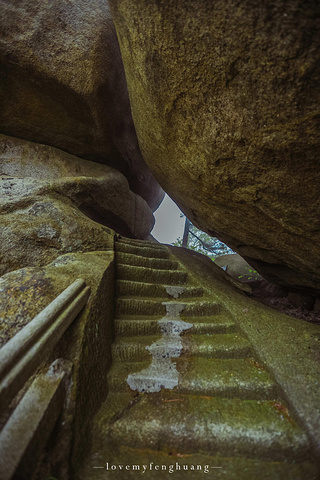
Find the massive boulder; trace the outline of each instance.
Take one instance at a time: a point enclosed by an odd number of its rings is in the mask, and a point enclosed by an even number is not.
[[[143,156],[162,186],[178,204],[195,225],[228,244],[269,280],[298,289],[306,289],[315,293],[320,291],[320,219],[319,104],[320,32],[319,28],[320,2],[298,0],[265,2],[254,0],[234,2],[202,0],[198,1],[110,0],[125,68],[134,122]]]
[[[109,227],[124,235],[140,238],[146,238],[154,223],[154,217],[146,201],[130,190],[128,182],[122,173],[108,166],[85,160],[66,153],[55,148],[0,135],[0,254],[1,258],[0,275],[22,267],[44,266],[62,254],[72,252],[85,252],[99,250],[113,250],[113,241],[114,233]]]
[[[53,0],[44,2],[40,0],[3,0],[0,4],[0,132],[28,140],[53,146],[87,159],[101,162],[120,170],[127,178],[133,191],[143,197],[154,211],[162,199],[163,192],[143,160],[139,147],[132,119],[125,77],[118,43],[107,0]]]

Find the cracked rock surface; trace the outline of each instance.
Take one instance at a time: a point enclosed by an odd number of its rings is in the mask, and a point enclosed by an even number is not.
[[[262,3],[256,0],[233,2],[203,0],[186,2],[149,0],[110,0],[114,22],[116,26],[129,89],[133,117],[142,154],[163,187],[196,226],[226,243],[269,281],[320,294],[320,199],[319,138],[320,63],[319,2],[299,0],[278,0]]]

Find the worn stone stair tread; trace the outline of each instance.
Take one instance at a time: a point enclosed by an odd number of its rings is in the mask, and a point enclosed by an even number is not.
[[[196,393],[200,395],[220,396],[259,399],[273,399],[277,397],[278,393],[278,386],[267,371],[252,358],[224,359],[218,358],[214,359],[202,358],[193,358],[183,357],[176,360],[177,369],[181,374],[179,385],[176,389],[184,393]]]
[[[236,333],[196,335],[186,331],[183,337],[183,350],[182,355],[193,355],[201,357],[222,358],[241,358],[248,357],[252,354],[250,345],[246,338],[241,333],[235,332]]]
[[[125,318],[117,318],[114,323],[114,326],[116,335],[125,336],[131,336],[157,335],[161,336],[161,329],[159,325],[159,317],[157,316],[153,319],[149,317],[141,319],[141,317]]]
[[[134,239],[123,237],[121,238],[117,238],[116,242],[126,244],[137,246],[152,248],[156,249],[163,250],[167,248],[164,244],[157,243],[144,240]]]
[[[166,287],[175,287],[172,285],[168,286],[160,284],[154,284],[150,283],[133,281],[129,280],[117,280],[116,284],[117,292],[117,296],[126,296],[128,299],[130,296],[139,297],[148,297],[163,298],[163,302],[168,299],[173,299],[173,296],[167,292]],[[201,298],[204,294],[203,288],[199,287],[195,287],[189,286],[184,287],[178,286],[184,289],[182,293],[179,294],[179,299],[199,297]]]
[[[168,397],[156,394],[142,395],[140,401],[123,413],[120,419],[114,422],[108,432],[111,439],[119,445],[133,445],[137,448],[146,448],[168,451],[174,449],[183,453],[191,453],[195,450],[200,453],[209,454],[214,451],[216,454],[238,456],[245,455],[250,457],[271,458],[275,460],[280,460],[287,458],[302,460],[308,456],[310,446],[306,435],[297,425],[292,418],[281,414],[272,401],[264,401],[233,399],[214,397],[201,397],[180,394],[177,398],[172,391]]]
[[[132,316],[119,316],[114,322],[116,334],[128,336],[137,335],[152,335],[161,334],[161,327],[159,323],[159,316],[144,316],[142,317],[138,315]],[[219,333],[229,333],[237,331],[237,326],[232,319],[232,318],[225,315],[216,315],[211,317],[206,317],[192,318],[192,322],[193,326],[189,329],[189,333],[201,335]]]
[[[158,304],[162,306],[169,303],[180,304],[186,305],[186,307],[197,306],[201,306],[210,307],[213,305],[215,308],[217,304],[221,307],[221,303],[212,300],[207,298],[202,297],[196,298],[198,297],[190,297],[183,299],[179,298],[175,299],[171,297],[167,298],[160,297],[156,297],[142,296],[138,298],[134,296],[128,295],[122,295],[117,298],[117,302],[122,303],[148,303],[152,305]],[[184,313],[182,311],[181,315]]]
[[[151,258],[130,253],[116,252],[116,259],[117,263],[147,267],[148,268],[164,269],[175,270],[178,268],[178,262],[169,259],[157,258]]]
[[[183,359],[175,359],[177,368],[181,375],[178,386],[174,388],[174,392],[202,395],[233,397],[264,400],[265,399],[275,399],[278,394],[278,387],[267,371],[252,358],[238,359],[217,359],[189,358],[184,357]],[[129,388],[127,381],[128,375],[134,373],[138,373],[149,366],[150,362],[124,362],[113,365],[108,374],[108,378],[109,388],[115,391],[123,390]]]
[[[125,447],[120,447],[111,461],[106,462],[110,457],[110,453],[107,449],[95,452],[91,455],[85,467],[80,473],[76,480],[115,480],[136,479],[141,476],[147,480],[161,479],[166,480],[172,479],[179,480],[202,480],[207,477],[216,480],[319,480],[319,473],[314,464],[307,460],[301,462],[287,461],[273,461],[256,458],[248,458],[243,456],[233,457],[209,455],[202,455],[197,453],[183,454],[175,450],[171,452],[154,451],[147,448],[141,449]],[[123,470],[128,465],[129,469]],[[103,468],[92,468],[99,466]]]
[[[145,348],[161,338],[161,335],[153,336],[129,337],[122,337],[116,338],[112,345],[112,355],[113,361],[135,361],[139,360],[143,361],[151,359],[151,354]]]
[[[231,316],[223,311],[223,313],[210,316],[204,316],[196,317],[198,316],[188,318],[188,322],[192,323],[193,327],[188,330],[185,334],[194,334],[201,335],[225,333],[233,333],[237,331],[238,327]]]
[[[187,272],[176,270],[165,270],[134,266],[123,264],[119,263],[121,264],[117,264],[117,278],[122,279],[137,281],[146,281],[150,283],[156,283],[172,285],[179,284],[177,285],[182,285],[186,283],[188,276]]]
[[[157,314],[165,316],[166,314],[166,307],[163,299],[137,298],[139,299],[133,298],[118,297],[116,304],[116,315],[128,315],[132,314],[147,315],[155,315]],[[169,302],[186,305],[181,313],[181,318],[195,316],[205,316],[217,314],[221,313],[221,305],[219,302],[200,300],[196,301],[194,298],[182,300],[179,299],[175,300],[169,300]]]
[[[155,249],[154,247],[142,246],[135,245],[124,243],[115,242],[115,251],[118,252],[131,253],[150,258],[169,258],[170,254],[169,250],[165,247],[163,248],[159,248]]]
[[[183,336],[183,349],[181,355],[195,356],[217,358],[242,358],[249,357],[251,352],[250,346],[246,339],[241,335],[236,332],[231,334],[195,335],[187,335]],[[149,351],[145,348],[155,344],[159,344],[159,352],[163,349],[162,338],[159,334],[159,336],[147,336],[125,337],[120,337],[116,339],[112,346],[112,350],[113,360],[133,361],[138,359],[142,361],[151,358]]]
[[[229,325],[237,325],[230,314],[224,312],[220,314],[210,315],[188,318],[188,322],[196,324],[197,323],[204,323],[208,324],[212,323],[213,324],[217,323],[217,324],[221,323]],[[159,321],[162,317],[160,319],[159,315],[136,315],[132,314],[128,315],[127,314],[123,315],[119,315],[116,320],[140,320],[142,321],[155,320]]]

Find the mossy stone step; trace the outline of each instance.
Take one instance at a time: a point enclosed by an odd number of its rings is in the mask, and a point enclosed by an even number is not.
[[[166,316],[166,305],[163,304],[163,299],[123,298],[117,298],[116,307],[116,316],[133,315],[158,315]],[[180,317],[203,316],[219,314],[221,311],[221,304],[217,302],[201,300],[199,301],[194,301],[194,299],[187,299],[183,301],[175,300],[169,303],[180,303],[185,305]]]
[[[237,333],[195,335],[186,331],[182,337],[183,343],[183,355],[190,356],[194,356],[210,358],[244,358],[252,356],[251,346],[245,337],[241,333],[235,332]]]
[[[118,264],[116,270],[116,274],[118,279],[137,281],[160,284],[171,285],[182,285],[186,283],[188,278],[188,273],[176,270],[165,270],[134,266]]]
[[[178,267],[178,262],[169,259],[157,258],[149,258],[135,254],[119,252],[116,255],[116,262],[119,264],[123,264],[140,266],[149,268],[162,269],[176,270]]]
[[[289,415],[283,414],[283,410],[279,410],[277,402],[206,397],[202,398],[195,396],[176,394],[170,391],[170,395],[156,394],[143,395],[139,402],[123,413],[120,419],[116,421],[110,427],[107,434],[119,445],[129,446],[133,445],[137,448],[144,448],[169,452],[174,450],[184,454],[196,452],[204,454],[226,455],[265,458],[280,461],[287,458],[299,461],[308,458],[310,446],[306,435]]]
[[[135,254],[141,256],[151,258],[169,258],[170,254],[169,250],[165,247],[159,248],[150,248],[147,246],[141,246],[123,243],[115,242],[115,252],[122,252],[131,254]]]
[[[185,334],[207,335],[231,333],[236,332],[238,328],[233,319],[226,313],[224,313],[211,316],[204,316],[188,318],[188,322],[192,323],[193,327],[188,330]]]
[[[137,335],[152,335],[161,334],[162,330],[159,324],[159,316],[152,317],[152,316],[142,317],[138,316],[128,316],[118,317],[115,321],[115,329],[116,335],[134,336]],[[232,318],[225,315],[214,315],[216,316],[208,317],[192,318],[192,322],[193,326],[187,331],[190,333],[204,335],[204,334],[223,333],[231,333],[236,331],[237,327]]]
[[[277,386],[267,371],[261,366],[257,366],[257,362],[252,358],[240,359],[214,359],[192,358],[183,357],[175,360],[180,376],[179,385],[172,391],[186,394],[218,396],[229,398],[234,397],[245,399],[256,399],[261,400],[272,399],[276,399],[278,395]],[[138,373],[148,367],[151,362],[125,362],[114,364],[111,369],[108,375],[108,382],[110,390],[115,391],[125,390],[129,388],[127,381],[128,375],[134,373]]]
[[[195,317],[208,316],[217,315],[223,312],[222,304],[213,300],[209,301],[205,300],[201,300],[195,301],[195,299],[192,299],[192,302],[187,300],[183,302],[186,306],[181,313],[181,319],[187,316],[187,321],[191,321],[190,317]]]
[[[173,299],[173,296],[168,293],[165,285],[131,281],[129,280],[117,280],[116,285],[116,296],[125,296],[144,297],[148,297],[163,298],[163,302],[169,299]],[[202,297],[204,293],[203,288],[199,287],[181,287],[180,285],[179,289],[183,288],[183,292],[178,295],[178,298],[181,299],[193,297]]]
[[[118,238],[115,243],[120,243],[130,245],[150,248],[159,250],[163,250],[167,248],[165,245],[159,243],[147,241],[145,240],[134,239],[122,237],[123,238]]]
[[[274,399],[278,397],[278,386],[267,371],[253,358],[221,359],[179,357],[176,361],[177,370],[181,373],[181,376],[177,390],[183,393],[214,396],[220,396],[228,398],[235,397],[246,399],[255,399],[259,400]]]
[[[251,353],[250,346],[246,339],[237,332],[232,334],[196,335],[187,335],[182,336],[183,349],[181,355],[194,356],[210,358],[242,358],[249,357]],[[112,355],[113,361],[142,361],[151,359],[151,355],[146,348],[152,345],[154,353],[158,350],[158,356],[170,356],[170,336],[167,337],[167,344],[163,343],[163,336],[157,336],[117,337],[112,346]]]

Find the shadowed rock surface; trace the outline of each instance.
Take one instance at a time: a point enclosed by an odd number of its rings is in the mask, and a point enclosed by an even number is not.
[[[270,281],[315,293],[320,291],[320,268],[319,121],[319,28],[320,6],[318,2],[297,0],[266,3],[254,0],[238,2],[212,1],[159,2],[155,0],[111,0],[112,14],[116,26],[127,79],[133,116],[142,154],[163,187],[169,193],[195,225],[228,244]]]
[[[154,217],[146,201],[130,190],[128,182],[122,173],[109,166],[87,161],[64,152],[55,148],[0,135],[0,228],[1,274],[26,266],[42,266],[64,253],[98,250],[109,250],[113,248],[113,235],[110,227],[124,234],[145,239],[154,224]]]
[[[161,201],[163,192],[143,160],[139,147],[132,119],[125,77],[117,39],[107,0],[75,1],[4,0],[0,6],[0,99],[1,103],[0,120],[0,132],[35,142],[47,144],[85,158],[107,164],[121,171],[127,178],[133,191],[142,196],[154,210]]]
[[[251,280],[262,280],[262,277],[256,272],[253,269],[240,255],[236,254],[227,254],[225,255],[220,255],[214,259],[215,264],[216,264],[228,272],[228,274],[242,281]]]

